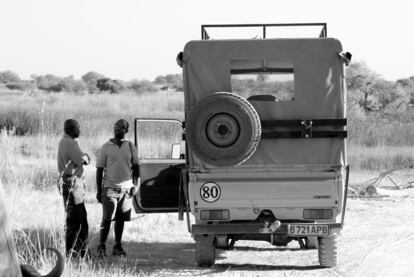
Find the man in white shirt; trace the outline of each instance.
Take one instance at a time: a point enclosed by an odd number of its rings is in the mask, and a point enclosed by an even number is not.
[[[134,184],[139,184],[139,172],[137,150],[135,146],[132,142],[125,140],[125,135],[128,131],[129,125],[125,119],[119,119],[114,126],[114,137],[104,144],[100,149],[96,165],[97,169],[96,175],[97,191],[96,199],[102,204],[103,210],[103,214],[100,229],[100,235],[98,249],[98,257],[106,257],[106,242],[112,219],[114,222],[115,244],[113,248],[112,254],[118,256],[125,256],[126,254],[121,243],[124,226],[124,222],[130,220],[132,209],[132,204],[131,197],[135,194],[136,190]]]

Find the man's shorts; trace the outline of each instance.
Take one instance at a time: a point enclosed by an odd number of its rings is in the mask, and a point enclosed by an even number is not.
[[[108,188],[104,188],[102,195],[103,216],[102,221],[130,221],[131,217],[132,207],[132,198],[129,198],[128,195],[129,189]]]
[[[84,177],[80,177],[73,175],[63,175],[62,178],[62,194],[64,199],[64,203],[65,209],[66,211],[67,205],[71,206],[76,205],[83,203],[84,203],[85,193],[85,184]]]

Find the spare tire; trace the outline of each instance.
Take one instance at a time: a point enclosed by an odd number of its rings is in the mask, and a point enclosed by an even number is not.
[[[233,166],[242,163],[252,156],[256,149],[260,140],[261,134],[261,130],[260,119],[254,107],[245,99],[235,94],[226,92],[218,92],[204,98],[193,107],[190,112],[186,121],[186,139],[190,148],[198,158],[207,163],[216,166]]]

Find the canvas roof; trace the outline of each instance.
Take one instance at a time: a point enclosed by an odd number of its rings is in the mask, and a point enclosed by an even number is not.
[[[186,44],[183,57],[184,65],[185,112],[186,116],[194,105],[206,96],[218,92],[232,92],[231,83],[231,70],[238,69],[255,68],[259,62],[265,60],[268,66],[279,68],[292,68],[294,76],[294,100],[277,102],[259,101],[250,101],[257,111],[261,120],[294,119],[338,119],[346,117],[346,93],[344,77],[344,65],[338,54],[343,51],[341,44],[338,40],[331,38],[309,39],[277,39],[255,40],[214,40],[192,41]],[[261,139],[258,148],[251,158],[241,165],[228,168],[218,168],[207,164],[201,160],[189,150],[189,157],[190,167],[203,171],[262,170],[270,171],[309,167],[323,168],[335,165],[345,165],[345,140],[337,138],[321,139]]]

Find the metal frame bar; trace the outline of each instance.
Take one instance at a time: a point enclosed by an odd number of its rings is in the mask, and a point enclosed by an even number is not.
[[[263,29],[262,34],[263,32],[263,39],[266,39],[266,28],[269,27],[296,27],[321,26],[322,28],[320,34],[319,32],[319,37],[322,38],[326,38],[327,36],[327,23],[282,23],[280,24],[209,24],[201,25],[201,39],[203,40],[207,40],[210,38],[206,30],[206,28],[226,28],[231,27],[229,28],[238,27],[262,27]]]
[[[344,224],[345,214],[347,202],[347,198],[349,183],[349,177],[350,167],[348,164],[345,168],[346,172],[345,186],[344,197],[344,201],[342,210],[341,223],[341,231],[343,228]]]
[[[247,74],[266,73],[294,73],[294,69],[292,68],[269,68],[263,67],[261,68],[243,69],[231,69],[231,74],[236,74],[234,75],[241,74]]]

